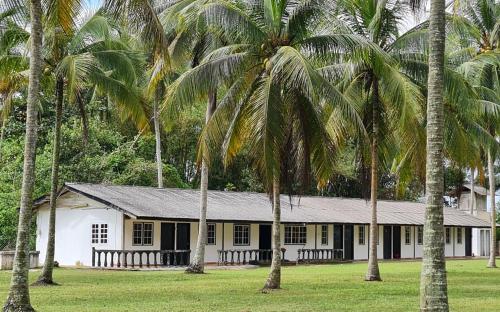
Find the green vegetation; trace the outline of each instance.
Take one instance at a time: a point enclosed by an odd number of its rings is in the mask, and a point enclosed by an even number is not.
[[[62,287],[38,287],[31,290],[32,302],[37,311],[176,311],[366,311],[414,311],[418,309],[420,262],[381,262],[380,266],[384,279],[382,283],[367,283],[362,280],[366,270],[366,262],[352,264],[338,265],[314,265],[283,268],[283,289],[269,294],[260,293],[261,284],[268,272],[268,268],[236,270],[209,270],[203,276],[194,276],[178,271],[140,272],[128,271],[106,271],[83,269],[56,269],[54,273],[56,280],[61,283]],[[500,306],[500,271],[485,269],[485,260],[454,260],[447,262],[449,285],[450,309],[454,311],[498,311]],[[5,296],[8,290],[9,272],[0,272],[0,297]],[[35,278],[37,274],[31,274],[31,278]]]

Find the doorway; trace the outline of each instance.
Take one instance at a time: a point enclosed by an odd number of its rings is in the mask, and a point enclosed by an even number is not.
[[[383,229],[383,258],[386,259],[391,259],[392,253],[392,227],[390,226],[384,226]]]
[[[268,224],[260,224],[259,227],[259,249],[264,250],[268,250],[272,249],[272,226]],[[259,261],[270,261],[271,259],[271,254],[269,253],[263,252],[265,253],[260,252],[262,253],[259,253]]]
[[[465,256],[472,256],[472,229],[470,228],[465,228]]]
[[[393,234],[392,232],[393,236],[392,238],[393,240],[392,255],[393,259],[400,259],[401,257],[401,227],[399,226],[393,226],[392,228]]]
[[[343,226],[340,224],[335,224],[334,227],[333,235],[334,249],[334,259],[343,259]]]
[[[176,238],[176,250],[190,250],[190,224],[188,223],[177,223]],[[182,255],[178,254],[177,257],[178,263],[181,265],[188,265],[190,260],[190,258],[189,254],[184,254]]]
[[[354,226],[352,225],[344,225],[344,259],[347,260],[353,260],[354,258]]]
[[[161,223],[161,237],[160,246],[161,250],[190,250],[190,223]],[[177,255],[175,260],[177,264],[185,265],[189,264],[190,259],[189,255]],[[168,264],[168,254],[163,254],[162,259],[162,264],[164,265]]]
[[[161,223],[161,232],[160,249],[163,250],[175,250],[175,224],[173,223]],[[168,255],[163,253],[162,257],[161,262],[164,266],[168,264]]]

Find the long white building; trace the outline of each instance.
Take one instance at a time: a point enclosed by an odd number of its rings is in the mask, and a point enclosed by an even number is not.
[[[198,233],[199,191],[182,189],[161,189],[149,187],[121,186],[70,183],[63,186],[57,202],[56,243],[56,259],[61,265],[74,266],[142,266],[183,265],[188,262],[194,251]],[[288,261],[327,261],[362,260],[368,258],[370,209],[369,202],[362,199],[303,196],[299,198],[291,198],[281,195],[282,213],[281,235],[284,259]],[[205,260],[209,263],[250,263],[270,260],[272,210],[268,195],[259,193],[208,191],[208,237]],[[425,205],[420,203],[380,200],[378,206],[379,237],[378,242],[378,258],[383,259],[420,258],[422,254],[423,226]],[[446,257],[477,256],[472,252],[473,229],[489,229],[489,222],[455,209],[444,207]],[[37,201],[37,234],[36,245],[42,261],[45,257],[48,229],[49,204],[45,196]]]

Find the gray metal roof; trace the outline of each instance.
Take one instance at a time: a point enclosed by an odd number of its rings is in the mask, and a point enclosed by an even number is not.
[[[120,209],[132,217],[159,219],[198,220],[199,215],[199,191],[190,189],[161,189],[150,187],[66,183],[64,190],[76,192],[105,204],[116,209]],[[282,223],[337,223],[370,224],[370,203],[362,199],[304,196],[291,198],[292,206],[288,196],[282,194],[281,198],[282,210]],[[209,191],[207,219],[215,221],[272,222],[272,212],[271,205],[268,195],[261,193],[214,191]],[[421,203],[402,201],[394,201],[378,200],[378,224],[423,225],[425,205]],[[489,223],[456,209],[444,207],[444,225],[451,226],[490,227]]]
[[[485,187],[475,184],[474,187],[474,192],[480,195],[486,196],[489,192],[488,191]],[[471,190],[472,186],[472,184],[468,183],[470,184],[464,184],[463,187],[469,190]]]

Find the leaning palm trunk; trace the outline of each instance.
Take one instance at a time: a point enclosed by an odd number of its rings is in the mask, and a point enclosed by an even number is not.
[[[490,253],[488,267],[492,268],[496,268],[496,220],[495,193],[495,184],[494,165],[494,161],[491,149],[490,147],[488,150],[488,163],[489,185],[490,198],[491,214],[491,232]]]
[[[271,269],[267,280],[264,286],[263,290],[265,291],[271,289],[279,289],[281,284],[281,241],[280,228],[281,220],[280,197],[280,179],[277,174],[273,179],[273,214],[272,237],[272,258]]]
[[[156,97],[154,101],[153,108],[153,119],[155,132],[156,152],[157,175],[157,178],[158,188],[163,188],[163,168],[161,150],[161,138],[160,127],[158,107],[158,97]]]
[[[56,118],[54,131],[52,163],[50,202],[50,209],[48,235],[48,239],[45,260],[41,275],[39,277],[35,285],[54,285],[53,276],[55,245],[55,234],[56,212],[56,204],[58,191],[59,169],[61,138],[61,131],[62,119],[64,82],[61,76],[57,81],[56,88]]]
[[[37,133],[37,108],[39,100],[40,78],[41,72],[42,56],[41,51],[43,31],[41,20],[42,16],[42,8],[40,0],[30,0],[31,33],[30,62],[28,94],[26,116],[26,134],[24,152],[24,159],[22,184],[16,248],[13,266],[11,282],[9,294],[3,309],[4,312],[11,311],[34,311],[30,303],[28,279],[29,269],[29,238],[32,210],[33,193],[35,178],[35,164]]]
[[[378,99],[379,96],[378,91],[378,82],[374,79],[373,86],[373,91],[372,98],[373,102],[372,121],[372,133],[371,156],[371,216],[369,245],[368,269],[365,278],[366,281],[380,281],[381,279],[378,265],[377,252],[378,233],[377,212],[378,173]]]
[[[443,152],[444,130],[443,93],[445,34],[445,0],[431,0],[429,34],[429,66],[427,112],[427,135],[426,186],[426,204],[423,244],[423,254],[420,291],[420,311],[448,311],[447,281],[444,248],[443,206],[444,184]]]
[[[197,244],[195,254],[189,266],[185,271],[189,273],[204,273],[205,251],[207,240],[207,225],[206,221],[207,209],[208,178],[209,170],[206,161],[202,158],[200,189],[200,207],[199,230]],[[209,100],[206,112],[206,123],[208,123],[216,108],[216,92],[209,93]]]

